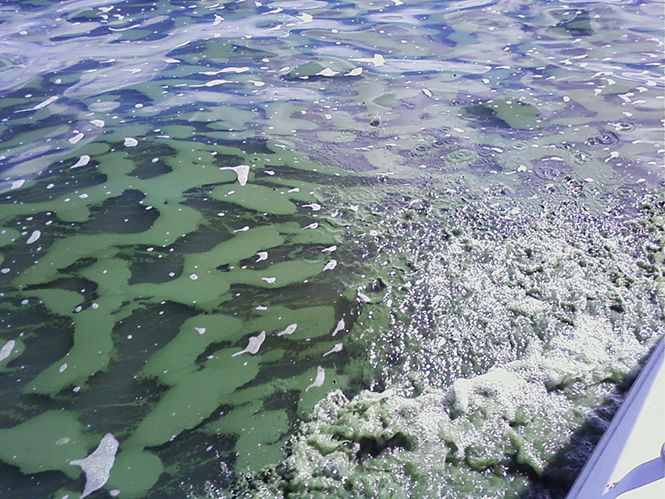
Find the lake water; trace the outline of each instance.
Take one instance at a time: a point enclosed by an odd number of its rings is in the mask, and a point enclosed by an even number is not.
[[[662,1],[418,1],[190,1],[30,0],[0,4],[0,496],[7,497],[299,497],[562,497],[580,470],[651,347],[664,332],[664,5]]]

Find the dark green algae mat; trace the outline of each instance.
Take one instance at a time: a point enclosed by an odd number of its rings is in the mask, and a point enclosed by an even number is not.
[[[0,14],[0,497],[562,497],[583,465],[649,351],[664,331],[664,277],[663,11],[659,2],[427,2],[423,1],[121,2],[6,2]]]

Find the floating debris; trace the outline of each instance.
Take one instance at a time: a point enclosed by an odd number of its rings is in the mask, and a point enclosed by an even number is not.
[[[103,487],[109,479],[111,470],[115,461],[115,457],[119,446],[119,441],[110,433],[106,433],[102,439],[98,447],[87,458],[70,461],[70,464],[80,466],[86,474],[86,483],[81,498],[83,498],[89,495]]]
[[[276,336],[280,336],[289,335],[293,334],[296,330],[297,329],[297,325],[298,324],[294,323],[288,326],[283,330],[277,333],[276,332]]]
[[[80,132],[74,136],[67,140],[72,144],[74,145],[76,144],[85,137],[85,134]]]
[[[316,375],[313,381],[306,389],[306,391],[308,391],[312,388],[318,387],[322,386],[325,380],[325,370],[322,366],[317,366],[317,370]]]
[[[385,61],[384,57],[380,54],[373,54],[375,55],[371,58],[357,58],[351,59],[352,61],[357,62],[371,63],[372,64],[376,67],[384,66],[385,62]]]
[[[325,68],[314,75],[318,76],[331,77],[332,77],[340,73],[329,68]]]
[[[339,332],[344,331],[345,327],[345,323],[344,319],[340,319],[337,324],[335,328],[332,332],[332,337],[336,336]]]
[[[73,169],[85,166],[88,164],[91,158],[89,155],[82,155],[76,163],[69,168]]]
[[[360,76],[363,72],[363,71],[362,67],[357,67],[344,74],[344,76]]]
[[[220,167],[219,170],[231,170],[235,172],[237,176],[237,180],[240,186],[244,186],[247,184],[250,167],[249,165],[240,165],[232,167]]]
[[[323,271],[335,270],[333,269],[335,269],[337,265],[337,261],[334,259],[332,259],[324,266]]]
[[[45,107],[58,100],[59,96],[53,96],[48,98],[42,102],[31,108],[15,111],[15,113],[29,112],[41,109]]]
[[[262,330],[260,334],[249,338],[246,348],[240,351],[233,354],[232,357],[235,357],[245,353],[248,353],[254,356],[259,350],[265,340],[266,336],[266,332]]]
[[[2,348],[0,348],[0,362],[1,362],[6,359],[10,356],[15,346],[16,342],[15,340],[9,340],[4,344]]]
[[[328,351],[323,354],[322,353],[322,357],[325,357],[334,353],[337,353],[343,350],[343,344],[341,343],[337,343]]]
[[[37,230],[34,230],[27,240],[26,243],[27,244],[32,244],[38,240],[41,236],[41,231]]]

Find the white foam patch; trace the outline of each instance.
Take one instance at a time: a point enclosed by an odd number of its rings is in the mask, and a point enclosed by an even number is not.
[[[79,132],[79,133],[69,139],[69,142],[72,144],[76,144],[85,137],[85,134]]]
[[[222,73],[235,73],[237,74],[246,72],[251,69],[248,67],[227,67],[216,71],[204,71],[200,73],[209,76],[215,76]]]
[[[382,66],[385,64],[385,60],[383,56],[380,54],[373,54],[375,55],[371,58],[357,58],[351,59],[352,61],[364,63],[370,63],[374,65],[376,67]]]
[[[322,386],[325,380],[325,370],[322,366],[317,366],[317,372],[315,377],[313,381],[306,389],[306,391],[309,391],[309,389]]]
[[[69,168],[73,169],[85,166],[88,164],[91,158],[89,155],[82,155],[76,163]]]
[[[265,331],[261,331],[260,335],[254,336],[249,338],[246,348],[240,351],[233,354],[232,357],[235,357],[245,353],[248,353],[254,355],[258,352],[264,341],[265,341],[266,335]]]
[[[329,68],[325,68],[322,70],[315,74],[318,76],[331,77],[336,75],[340,73]]]
[[[323,354],[322,357],[325,357],[331,354],[336,353],[337,353],[343,350],[343,344],[341,343],[337,343],[328,351]]]
[[[345,323],[344,319],[340,319],[337,324],[335,328],[332,333],[332,336],[336,336],[337,334],[345,329]]]
[[[2,348],[0,348],[0,362],[1,362],[10,356],[14,348],[16,343],[15,340],[9,340],[4,344]]]
[[[86,483],[81,498],[82,499],[103,487],[109,479],[119,444],[118,440],[110,433],[106,433],[102,439],[99,445],[94,452],[84,459],[70,461],[70,464],[80,466],[86,474]]]
[[[231,170],[235,172],[237,177],[238,182],[241,186],[245,186],[247,184],[250,167],[249,165],[240,165],[233,167],[220,167],[220,170]]]
[[[257,258],[256,262],[267,260],[268,256],[268,252],[266,251],[259,251],[261,252],[257,252]]]
[[[288,326],[283,330],[279,332],[276,335],[278,336],[289,335],[293,334],[296,331],[297,327],[297,323],[293,323]]]
[[[35,230],[35,232],[34,230],[28,239],[27,238],[26,244],[32,244],[38,240],[41,236],[41,232],[39,230]]]
[[[334,259],[332,259],[324,266],[323,271],[335,270],[333,269],[335,269],[337,265],[337,261]]]
[[[31,108],[22,110],[15,111],[15,113],[26,112],[28,112],[38,110],[45,107],[58,100],[59,96],[53,96],[48,98],[44,101]]]
[[[130,137],[126,137],[125,139],[124,137],[124,146],[127,147],[134,147],[138,145],[138,141],[134,138]]]
[[[229,80],[220,79],[216,79],[205,83],[206,84],[200,85],[189,85],[192,87],[214,87],[223,84],[227,83],[231,83],[231,81]]]

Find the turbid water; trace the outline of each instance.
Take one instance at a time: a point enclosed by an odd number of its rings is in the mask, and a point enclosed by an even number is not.
[[[0,493],[7,497],[510,497],[563,497],[647,355],[664,330],[665,155],[663,1],[271,1],[36,1],[4,2],[0,15]]]

